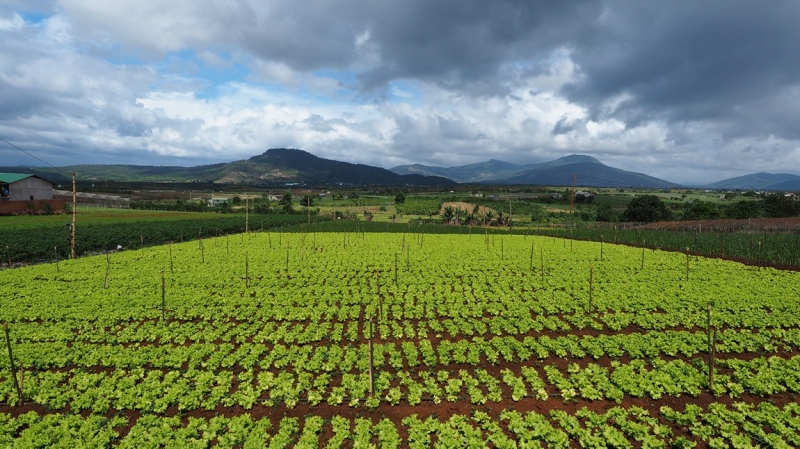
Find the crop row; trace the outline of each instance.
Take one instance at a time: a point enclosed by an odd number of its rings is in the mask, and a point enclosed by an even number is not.
[[[210,219],[204,216],[197,219],[173,220],[167,221],[159,219],[107,224],[82,224],[78,222],[76,228],[76,251],[78,255],[113,250],[119,245],[131,249],[139,249],[141,245],[150,246],[227,234],[244,232],[247,220],[252,231],[295,225],[306,222],[306,217],[295,215],[258,215],[246,220],[245,216],[237,215]],[[8,229],[0,233],[0,252],[3,262],[13,262],[53,261],[56,257],[63,260],[70,254],[70,228],[63,226],[50,226],[21,229]],[[71,218],[64,217],[65,224],[71,225]]]
[[[201,368],[213,370],[237,367],[248,369],[258,366],[262,369],[300,368],[313,372],[348,372],[354,369],[364,370],[368,344],[325,345],[268,343],[258,333],[253,343],[235,342],[207,342],[187,345],[180,341],[136,344],[102,344],[82,342],[20,343],[14,345],[15,358],[24,366],[35,369],[46,369],[70,367],[93,367],[130,368],[141,366],[156,368]],[[555,337],[544,336],[519,339],[512,337],[476,338],[457,340],[386,342],[376,342],[373,346],[374,367],[388,366],[397,370],[422,366],[430,368],[447,366],[453,363],[474,365],[524,362],[555,357],[576,359],[626,356],[635,359],[665,356],[693,357],[708,352],[708,339],[705,331],[664,331],[656,332],[604,335],[570,335]],[[717,334],[716,351],[720,355],[787,353],[800,349],[800,329],[753,331],[744,330],[725,330]],[[0,368],[9,369],[7,358],[0,358]]]
[[[72,411],[87,410],[104,415],[110,408],[151,413],[164,413],[173,406],[182,411],[201,409],[214,410],[219,405],[227,407],[238,405],[248,410],[257,405],[295,407],[302,401],[314,406],[324,402],[332,406],[342,405],[376,407],[382,402],[397,406],[402,399],[414,407],[426,399],[438,404],[445,400],[452,402],[468,399],[473,404],[498,403],[507,398],[517,401],[525,398],[548,399],[553,392],[567,402],[575,399],[621,401],[626,397],[659,399],[663,396],[697,396],[709,387],[707,369],[702,360],[688,363],[680,360],[653,359],[649,362],[637,360],[624,364],[614,361],[609,368],[591,362],[582,367],[574,362],[564,370],[548,364],[540,368],[524,365],[518,370],[505,368],[495,375],[483,369],[399,371],[395,374],[381,370],[374,378],[374,396],[369,395],[370,382],[367,372],[335,376],[300,370],[275,372],[246,370],[237,374],[231,371],[212,372],[207,370],[165,371],[139,368],[97,372],[74,370],[70,372],[54,371],[29,371],[24,382],[24,396],[37,404],[56,410],[69,406]],[[763,396],[787,392],[800,393],[800,357],[789,358],[771,357],[750,360],[720,360],[712,390],[714,396],[727,395],[735,399],[746,391]],[[14,392],[11,379],[0,379],[0,402],[13,402]]]
[[[601,229],[579,228],[570,229],[538,228],[531,232],[540,235],[545,235],[586,240],[611,242],[674,251],[684,251],[688,248],[694,254],[701,254],[711,257],[722,257],[733,258],[759,264],[774,264],[800,266],[800,230],[782,233],[736,232],[718,232],[710,228],[704,232],[700,227],[694,231],[681,231],[626,229]]]
[[[165,276],[164,300],[169,316],[178,320],[297,321],[343,321],[370,316],[393,320],[428,320],[431,331],[479,335],[484,332],[525,333],[529,330],[620,329],[631,325],[653,330],[679,326],[689,328],[705,325],[707,303],[713,303],[715,325],[733,327],[794,327],[800,325],[800,303],[784,299],[797,297],[793,273],[743,268],[735,264],[705,259],[689,260],[673,253],[654,252],[643,270],[634,250],[606,245],[600,261],[597,242],[579,242],[574,251],[563,251],[548,238],[505,237],[504,248],[484,249],[483,236],[437,236],[421,248],[410,248],[412,235],[404,245],[402,235],[371,235],[345,244],[346,236],[260,233],[247,238],[214,238],[207,241],[160,247],[62,263],[60,268],[49,265],[2,273],[8,293],[0,317],[9,321],[95,320],[104,326],[120,321],[151,319],[162,316],[162,271]],[[443,255],[459,245],[459,264],[443,263],[453,255]],[[530,258],[530,248],[535,246],[540,258]],[[684,278],[687,262],[692,275],[688,281]]]
[[[128,424],[125,417],[107,418],[95,415],[39,415],[32,411],[15,418],[0,413],[0,445],[15,444],[26,447],[66,446],[77,447],[107,447],[113,445],[122,448],[157,447],[211,447],[228,448],[234,447],[279,449],[293,446],[298,449],[323,447],[333,449],[347,447],[394,449],[402,446],[414,449],[493,446],[499,448],[538,447],[543,443],[552,448],[569,448],[572,440],[582,447],[634,447],[632,441],[644,448],[695,447],[698,441],[713,447],[800,447],[800,429],[795,425],[800,416],[800,406],[791,403],[782,409],[766,402],[756,406],[741,402],[735,402],[730,405],[712,404],[705,410],[689,403],[681,412],[665,405],[655,412],[634,405],[628,408],[614,407],[602,413],[581,409],[573,414],[560,410],[553,410],[548,414],[505,410],[495,417],[478,410],[470,416],[456,414],[446,419],[410,415],[397,424],[386,418],[375,421],[360,417],[350,419],[337,415],[329,419],[313,415],[303,418],[285,417],[274,424],[268,418],[254,419],[247,415],[233,417],[187,418],[144,415],[137,419],[126,435],[121,436],[117,429]],[[683,426],[686,432],[674,431],[672,426]],[[331,436],[321,440],[322,434]]]

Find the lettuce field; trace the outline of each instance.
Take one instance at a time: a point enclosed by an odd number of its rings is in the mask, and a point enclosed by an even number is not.
[[[319,232],[254,232],[137,249],[0,272],[0,321],[8,324],[0,349],[0,447],[288,447],[419,448],[496,447],[500,448],[559,447],[800,447],[800,274],[685,254],[555,237],[493,234],[430,235],[409,228],[407,233]]]

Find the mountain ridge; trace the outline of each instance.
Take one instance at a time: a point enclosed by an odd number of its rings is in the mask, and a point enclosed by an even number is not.
[[[561,157],[552,161],[530,164],[516,164],[495,159],[477,163],[451,167],[428,166],[420,164],[401,165],[390,169],[321,158],[303,150],[280,148],[273,148],[247,159],[192,167],[112,164],[88,164],[59,167],[0,167],[0,172],[32,173],[56,183],[71,180],[72,173],[78,173],[79,180],[108,180],[120,182],[207,182],[227,184],[253,184],[258,185],[294,183],[358,185],[452,185],[456,183],[561,185],[571,184],[572,176],[576,174],[576,185],[592,187],[622,187],[679,188],[685,186],[640,173],[626,171],[606,165],[592,156],[576,154]],[[692,187],[719,190],[800,190],[800,176],[786,173],[774,174],[760,172],[732,178],[705,185],[690,184]]]

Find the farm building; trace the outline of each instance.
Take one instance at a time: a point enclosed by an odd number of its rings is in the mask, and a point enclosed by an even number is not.
[[[93,206],[117,208],[130,208],[130,199],[124,197],[99,193],[94,193],[76,192],[76,199],[78,206]],[[54,198],[62,200],[68,203],[72,202],[73,196],[72,191],[54,190]]]
[[[53,199],[53,187],[52,183],[38,176],[31,174],[7,173],[0,173],[0,201],[29,201],[46,200],[48,201]]]

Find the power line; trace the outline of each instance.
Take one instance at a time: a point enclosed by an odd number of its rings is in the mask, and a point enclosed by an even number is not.
[[[34,158],[35,159],[48,165],[53,168],[58,168],[46,161],[38,157],[11,143],[1,137],[0,136],[0,141],[2,141],[15,148],[21,151],[29,156]]]

